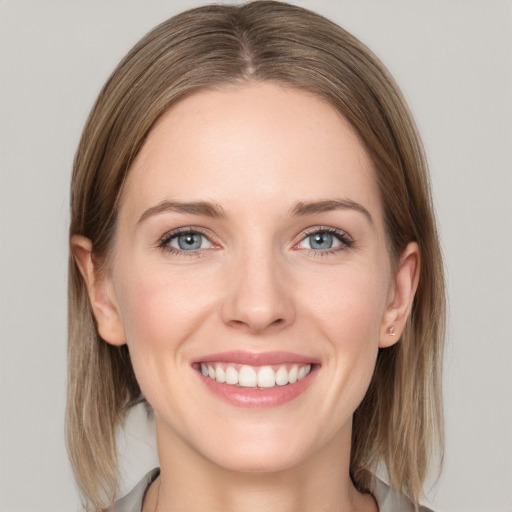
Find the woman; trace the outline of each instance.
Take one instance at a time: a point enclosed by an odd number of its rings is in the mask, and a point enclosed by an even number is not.
[[[75,160],[71,195],[70,262],[68,445],[77,480],[91,510],[107,509],[114,499],[117,473],[115,434],[130,406],[144,400],[155,413],[160,466],[111,510],[171,511],[176,510],[412,510],[417,506],[431,451],[441,434],[440,375],[444,320],[444,296],[442,267],[421,143],[404,101],[384,67],[359,41],[331,22],[307,10],[276,2],[254,2],[241,6],[210,6],[188,11],[160,25],[136,45],[115,70],[102,91],[87,122]],[[380,462],[386,465],[392,492],[371,474]]]

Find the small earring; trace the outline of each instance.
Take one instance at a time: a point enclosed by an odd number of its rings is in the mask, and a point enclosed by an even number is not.
[[[396,336],[396,335],[395,331],[394,326],[390,326],[392,327],[389,327],[387,331],[390,336]]]

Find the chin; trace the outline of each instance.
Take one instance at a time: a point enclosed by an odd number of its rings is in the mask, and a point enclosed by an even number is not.
[[[259,429],[249,425],[232,430],[226,430],[221,434],[210,437],[208,441],[203,437],[202,442],[195,447],[198,453],[217,466],[226,470],[244,473],[272,473],[284,471],[299,465],[308,458],[310,454],[319,449],[320,436],[310,432],[305,429],[289,428],[270,424],[272,425],[259,425]]]
[[[230,453],[214,454],[210,454],[210,461],[216,465],[226,470],[241,473],[262,473],[260,474],[283,472],[299,465],[304,458],[304,454],[296,450],[269,450],[265,447],[263,450],[259,446],[255,445],[246,448],[234,450]]]

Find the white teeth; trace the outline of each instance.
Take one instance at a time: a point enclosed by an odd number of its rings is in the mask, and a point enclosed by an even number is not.
[[[276,386],[283,386],[289,384],[293,384],[307,376],[311,372],[312,364],[302,365],[295,364],[290,366],[282,365],[276,370],[271,366],[254,367],[247,365],[242,365],[238,371],[234,365],[218,363],[214,364],[201,363],[200,368],[203,375],[219,382],[231,385],[238,385],[242,387],[261,388],[271,388]]]
[[[230,366],[228,366],[225,373],[226,379],[226,383],[232,385],[238,384],[239,380],[239,375],[237,371],[234,367]]]
[[[245,387],[256,387],[257,383],[257,375],[255,370],[250,366],[245,365],[240,368],[239,375],[239,382],[240,386]]]
[[[258,387],[263,388],[270,388],[275,386],[276,382],[276,374],[273,369],[269,366],[265,366],[260,368],[257,374],[257,383]]]
[[[297,382],[298,378],[298,369],[297,365],[294,365],[289,372],[289,383],[293,384],[293,383]]]
[[[215,378],[217,381],[218,382],[222,383],[226,382],[226,375],[223,369],[220,365],[217,365],[216,369],[215,370]]]
[[[276,373],[275,380],[276,384],[280,386],[285,385],[289,383],[288,372],[285,366],[281,366]]]

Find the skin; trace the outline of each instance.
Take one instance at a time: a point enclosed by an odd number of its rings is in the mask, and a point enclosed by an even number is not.
[[[352,416],[369,386],[379,347],[384,349],[398,340],[407,319],[418,281],[419,259],[417,244],[408,245],[398,265],[393,266],[388,255],[382,208],[372,163],[354,130],[329,104],[311,94],[267,82],[198,92],[177,104],[159,120],[131,168],[121,199],[116,237],[108,271],[98,275],[92,261],[90,240],[74,235],[71,246],[85,279],[101,337],[113,345],[128,344],[140,387],[155,411],[161,474],[147,494],[143,511],[205,510],[218,511],[377,511],[375,500],[354,490],[349,474]],[[190,362],[204,355],[233,350],[256,352],[289,351],[320,361],[309,388],[291,402],[272,408],[246,409],[224,402],[206,388]],[[194,227],[204,233],[201,250],[169,252],[161,246],[173,230]],[[192,212],[163,211],[144,214],[163,201],[206,201],[222,208],[223,218]],[[343,233],[331,250],[311,248],[310,232],[328,227]],[[350,201],[349,207],[291,215],[298,202]],[[392,325],[397,336],[388,334]]]

